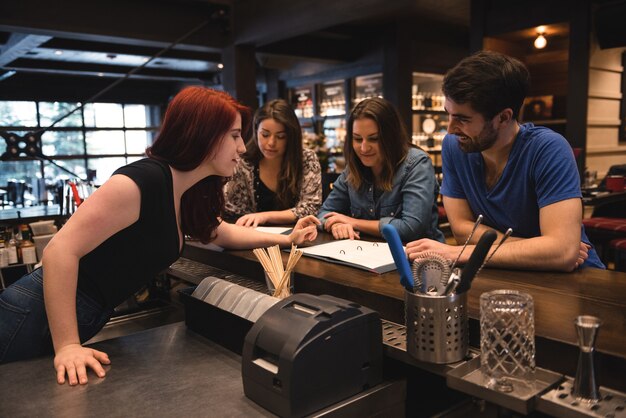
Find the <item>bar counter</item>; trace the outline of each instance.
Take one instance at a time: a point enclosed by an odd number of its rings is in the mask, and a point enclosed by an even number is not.
[[[479,298],[482,293],[497,289],[512,289],[528,293],[533,297],[535,305],[536,357],[538,366],[573,377],[576,372],[578,349],[574,320],[579,315],[595,315],[603,321],[597,340],[597,354],[596,358],[600,384],[622,391],[626,391],[626,299],[626,273],[589,268],[570,273],[519,271],[484,268],[473,282],[468,297],[470,324],[470,344],[479,348]],[[316,294],[329,294],[358,303],[379,311],[383,319],[404,325],[404,288],[400,285],[398,271],[379,274],[303,256],[295,268],[295,291]],[[263,269],[251,251],[212,251],[194,243],[188,243],[183,252],[184,257],[254,279],[263,280]],[[327,242],[333,238],[326,233],[320,233],[315,244]],[[283,251],[283,262],[287,260],[288,254]]]

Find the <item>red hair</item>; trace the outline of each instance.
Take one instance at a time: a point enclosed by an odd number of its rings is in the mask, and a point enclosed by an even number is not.
[[[145,150],[148,156],[163,162],[180,171],[190,171],[196,168],[208,157],[213,157],[221,145],[221,140],[234,124],[237,114],[241,114],[242,124],[242,137],[249,129],[251,116],[250,109],[242,105],[226,93],[202,87],[195,86],[185,88],[176,95],[169,104],[159,133],[153,145]],[[210,176],[195,184],[183,194],[181,202],[181,228],[183,233],[199,239],[205,243],[215,238],[214,233],[220,222],[220,217],[224,208],[224,199],[223,190],[224,178],[219,176]]]

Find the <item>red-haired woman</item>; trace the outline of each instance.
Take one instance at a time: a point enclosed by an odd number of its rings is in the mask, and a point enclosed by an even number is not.
[[[231,176],[240,156],[245,150],[242,134],[249,125],[249,110],[224,93],[200,87],[189,87],[180,92],[170,103],[157,139],[147,151],[149,157],[118,169],[106,183],[87,199],[46,247],[43,258],[43,267],[22,278],[0,294],[0,363],[55,352],[54,363],[58,383],[64,383],[67,375],[70,385],[87,383],[86,367],[92,368],[100,378],[106,374],[101,364],[110,364],[107,354],[81,345],[97,333],[109,319],[115,307],[139,289],[178,258],[183,248],[186,235],[227,248],[251,248],[277,244],[288,245],[316,238],[316,219],[303,218],[289,236],[261,233],[223,222],[220,218],[224,204],[222,188],[224,177]]]

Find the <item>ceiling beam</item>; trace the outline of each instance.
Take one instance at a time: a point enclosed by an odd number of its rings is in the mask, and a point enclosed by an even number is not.
[[[99,77],[122,77],[136,67],[131,67],[115,65],[90,64],[81,62],[53,61],[46,61],[21,58],[1,68],[4,70],[9,70],[18,72],[35,73],[46,73],[68,75],[90,76]],[[216,73],[210,72],[201,72],[175,71],[163,69],[149,68],[144,68],[139,72],[132,75],[128,78],[139,79],[190,82],[199,82],[212,81]]]
[[[313,32],[345,23],[374,18],[378,19],[400,13],[412,10],[415,0],[319,0],[313,1],[255,0],[240,0],[235,4],[234,39],[236,44],[253,44],[259,46]]]
[[[56,74],[19,73],[10,79],[3,81],[0,90],[0,100],[26,100],[49,101],[83,102],[111,84],[112,79],[104,77],[85,77],[67,76]],[[98,98],[98,102],[137,103],[150,104],[162,104],[167,103],[168,99],[180,89],[182,83],[174,81],[169,82],[146,80],[135,80],[131,79],[112,89]]]
[[[300,36],[288,40],[282,41],[262,47],[257,48],[258,53],[289,56],[294,58],[305,59],[313,59],[328,60],[338,62],[346,62],[355,60],[361,56],[362,52],[362,48],[355,46],[355,42],[335,41],[331,41],[317,38],[310,36]],[[306,44],[306,48],[302,47]]]
[[[5,45],[0,48],[0,67],[4,66],[17,59],[31,50],[38,47],[52,38],[48,36],[32,35],[17,33],[12,33]]]
[[[45,48],[63,50],[98,52],[110,54],[118,54],[145,56],[150,57],[156,54],[161,49],[152,47],[112,43],[92,42],[73,39],[53,38],[41,46]],[[161,58],[184,59],[197,60],[211,62],[221,62],[221,53],[171,49],[159,57]]]
[[[230,15],[228,6],[207,2],[189,2],[182,5],[176,2],[144,0],[109,0],[105,2],[97,1],[67,0],[56,2],[45,0],[21,0],[3,2],[0,8],[0,31],[18,32],[68,38],[77,38],[96,41],[157,47],[167,46],[203,22],[208,22],[204,27],[181,42],[180,48],[213,52],[217,52],[230,42]]]

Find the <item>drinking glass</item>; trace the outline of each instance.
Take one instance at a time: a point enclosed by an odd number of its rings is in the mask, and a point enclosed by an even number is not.
[[[289,276],[288,281],[284,286],[279,294],[274,297],[280,298],[278,299],[283,299],[293,294],[294,292],[294,274],[292,271]],[[275,285],[269,277],[266,271],[265,276],[266,284],[268,289],[268,293],[270,296],[274,296],[275,290]]]
[[[529,389],[534,385],[535,359],[534,326],[534,307],[532,297],[528,294],[512,290],[495,290],[481,295],[480,300],[481,356],[481,370],[486,379],[487,387],[503,392],[513,392],[516,388]]]

